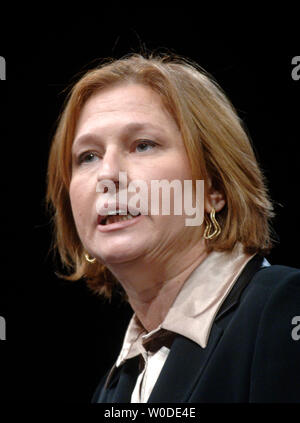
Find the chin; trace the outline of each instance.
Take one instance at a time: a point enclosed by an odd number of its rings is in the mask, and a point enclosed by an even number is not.
[[[112,264],[123,263],[131,261],[143,256],[146,252],[146,243],[149,244],[146,239],[142,239],[139,237],[130,235],[132,236],[110,236],[109,239],[105,239],[105,240],[97,238],[94,242],[93,248],[90,250],[94,252],[95,257],[97,257],[106,265]]]
[[[109,248],[110,251],[106,250],[105,252],[101,251],[97,251],[96,257],[100,257],[99,258],[104,265],[117,264],[119,264],[129,262],[138,258],[141,254],[141,249],[133,251],[129,251],[127,247],[127,249],[121,248],[123,249],[117,249]]]

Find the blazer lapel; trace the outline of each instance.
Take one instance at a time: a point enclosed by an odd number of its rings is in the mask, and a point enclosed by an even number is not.
[[[138,356],[133,358],[126,361],[123,365],[118,368],[114,366],[112,370],[112,375],[106,383],[106,393],[107,397],[104,402],[121,403],[131,403],[131,395],[134,388],[139,371],[139,363],[140,357]]]
[[[210,336],[208,346],[204,349],[194,342],[182,336],[176,336],[165,364],[149,398],[149,402],[153,403],[168,402],[172,403],[187,402],[193,390],[218,342],[222,334],[223,330],[214,325]]]

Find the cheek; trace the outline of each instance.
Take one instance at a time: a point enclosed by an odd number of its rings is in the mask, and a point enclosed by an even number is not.
[[[183,181],[184,180],[191,180],[192,176],[191,167],[188,160],[188,157],[184,154],[180,152],[176,152],[170,157],[158,166],[156,166],[155,171],[155,179],[164,179],[173,180],[175,179]]]
[[[159,161],[154,168],[150,167],[143,169],[143,172],[137,172],[132,175],[138,179],[144,180],[147,184],[147,191],[139,191],[139,196],[142,198],[143,204],[148,203],[148,210],[154,219],[157,212],[159,210],[160,217],[157,222],[157,224],[163,223],[169,227],[172,225],[177,224],[180,229],[183,227],[182,222],[185,218],[184,207],[184,180],[192,181],[192,174],[187,157],[181,154],[175,154]],[[163,202],[163,189],[161,188],[157,194],[159,184],[160,188],[163,184],[169,193]],[[172,188],[169,192],[168,186],[172,181],[177,181],[172,185],[177,188],[175,190]],[[166,210],[170,210],[170,216],[165,216],[162,211],[163,207]],[[182,210],[179,216],[176,212],[174,216],[175,202],[177,210]],[[168,206],[163,206],[165,200]],[[168,181],[165,185],[161,181]],[[152,214],[152,210],[156,210]]]
[[[89,195],[88,191],[85,186],[82,182],[75,179],[71,181],[69,191],[70,199],[73,215],[76,225],[81,223],[80,222],[85,219],[85,215],[84,211],[88,209],[87,208],[89,200]]]

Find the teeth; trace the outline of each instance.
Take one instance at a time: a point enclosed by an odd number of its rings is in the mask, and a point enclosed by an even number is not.
[[[120,210],[116,211],[110,211],[106,214],[109,216],[119,215],[121,213],[125,213],[123,212],[127,213],[127,210]]]
[[[105,225],[110,224],[117,222],[128,220],[130,220],[140,215],[140,213],[136,216],[131,215],[130,213],[126,215],[119,215],[114,213],[112,214],[106,216],[108,217],[103,217],[100,222],[101,225]]]
[[[110,216],[106,219],[106,224],[109,224],[121,221],[129,220],[133,219],[133,215],[132,217],[129,213],[129,215],[123,216],[116,215]]]

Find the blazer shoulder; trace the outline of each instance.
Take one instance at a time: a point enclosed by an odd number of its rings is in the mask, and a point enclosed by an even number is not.
[[[285,304],[287,308],[293,309],[293,313],[299,314],[300,306],[300,270],[296,268],[280,265],[271,265],[260,269],[254,274],[248,285],[242,294],[241,301],[242,309],[253,310],[253,313],[263,316],[265,311],[269,311],[279,316],[282,310],[282,305]]]
[[[254,351],[251,370],[250,402],[292,402],[299,401],[300,395],[300,358],[300,269],[278,265],[274,265],[259,270],[252,280],[254,289],[251,296],[252,300],[251,304],[256,307],[260,307],[254,346]]]
[[[264,286],[265,288],[274,289],[288,285],[298,287],[300,288],[300,269],[292,267],[281,265],[270,265],[262,268],[256,272],[252,279],[251,284],[254,285]]]

